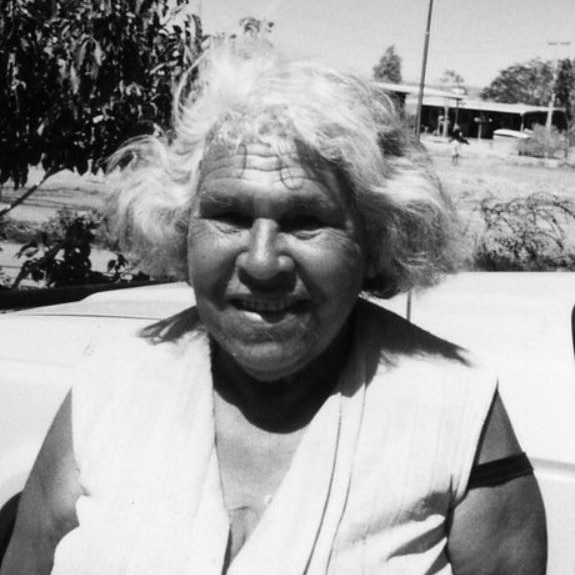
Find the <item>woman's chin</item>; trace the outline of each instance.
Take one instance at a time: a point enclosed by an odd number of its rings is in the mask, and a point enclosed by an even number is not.
[[[239,367],[250,376],[261,381],[272,381],[282,379],[293,375],[305,368],[312,358],[308,356],[310,349],[299,340],[292,345],[288,342],[269,342],[237,346],[232,350],[228,350]]]

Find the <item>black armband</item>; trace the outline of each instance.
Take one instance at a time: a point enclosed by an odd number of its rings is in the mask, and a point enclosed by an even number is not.
[[[518,477],[529,475],[533,475],[533,468],[529,460],[524,452],[485,463],[476,465],[472,468],[467,489],[500,485]]]

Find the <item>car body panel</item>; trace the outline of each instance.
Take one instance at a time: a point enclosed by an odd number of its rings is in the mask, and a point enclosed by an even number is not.
[[[402,315],[409,313],[412,321],[425,329],[470,349],[486,360],[499,377],[501,394],[521,443],[533,462],[544,496],[550,535],[549,575],[572,575],[575,571],[575,462],[575,364],[571,326],[571,315],[575,300],[575,273],[482,273],[463,273],[449,278],[439,286],[407,299],[405,295],[377,303]],[[132,333],[145,325],[191,306],[194,300],[191,288],[183,283],[98,293],[78,302],[0,315],[0,508],[23,484],[55,412],[74,380],[75,366],[92,342]]]
[[[532,132],[528,130],[520,131],[509,129],[501,128],[494,131],[493,134],[494,139],[504,139],[521,140],[525,140],[531,138]]]
[[[548,520],[549,542],[549,575],[572,575],[575,571],[575,442],[575,360],[571,322],[571,315],[575,300],[575,273],[511,273],[463,274],[450,278],[441,286],[413,298],[411,319],[415,323],[472,350],[486,360],[499,378],[500,392],[520,442],[532,461],[544,498]]]

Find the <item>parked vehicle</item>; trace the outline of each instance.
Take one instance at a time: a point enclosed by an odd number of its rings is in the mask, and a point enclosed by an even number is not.
[[[532,132],[528,130],[521,131],[501,128],[494,131],[493,134],[494,139],[500,139],[507,140],[511,139],[516,140],[518,139],[521,140],[530,139]]]
[[[547,513],[550,543],[549,575],[570,575],[575,573],[575,406],[575,363],[573,331],[575,295],[575,273],[466,273],[450,278],[438,287],[411,298],[404,296],[380,303],[441,336],[470,348],[486,358],[500,377],[500,391],[523,447],[532,460],[543,494]],[[182,283],[99,293],[79,301],[0,315],[0,511],[0,549],[16,505],[9,501],[21,491],[44,436],[57,409],[73,380],[74,368],[88,346],[100,338],[107,339],[130,332],[155,320],[175,313],[193,304],[193,292]]]

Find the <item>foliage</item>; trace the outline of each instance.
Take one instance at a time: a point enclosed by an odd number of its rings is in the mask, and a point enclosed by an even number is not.
[[[47,177],[63,169],[75,170],[81,174],[89,170],[97,171],[101,162],[126,139],[168,126],[171,115],[172,90],[174,83],[201,52],[202,33],[200,19],[191,12],[191,0],[17,0],[4,0],[0,5],[0,184],[12,179],[16,187],[26,185],[29,167],[41,164]]]
[[[63,207],[56,216],[43,225],[41,230],[34,238],[23,245],[16,256],[25,260],[17,277],[11,287],[16,289],[24,279],[30,279],[41,284],[45,287],[56,287],[105,283],[111,283],[149,279],[146,275],[132,268],[124,256],[119,253],[108,262],[107,273],[93,271],[90,258],[92,247],[96,239],[96,234],[102,223],[101,217],[96,211],[82,215]]]
[[[565,108],[567,119],[570,124],[573,117],[575,103],[575,63],[568,59],[562,59],[558,65],[555,86],[556,104]]]
[[[171,124],[173,89],[187,69],[190,84],[194,81],[196,71],[191,66],[201,53],[205,42],[199,17],[193,13],[197,0],[50,0],[6,0],[0,7],[0,103],[7,112],[0,117],[0,186],[11,177],[16,188],[26,184],[29,167],[41,163],[46,176],[0,213],[0,236],[26,242],[17,256],[25,260],[12,287],[16,289],[25,278],[48,287],[140,280],[147,279],[119,253],[110,261],[106,273],[93,271],[90,258],[92,245],[112,242],[97,213],[81,215],[69,210],[61,210],[56,218],[36,231],[11,220],[5,215],[32,194],[48,177],[65,168],[83,174],[89,170],[95,173],[106,158],[126,140],[142,134],[161,131]],[[240,33],[265,38],[273,28],[272,22],[249,17],[240,20]],[[3,274],[0,283],[7,284]]]
[[[526,63],[516,64],[503,70],[481,94],[482,98],[509,103],[519,102],[532,105],[547,105],[550,95],[550,87],[553,81],[553,70],[550,62],[535,59]]]
[[[250,16],[241,19],[239,23],[240,29],[243,35],[248,35],[255,39],[257,37],[262,38],[266,38],[271,33],[275,23],[264,19],[260,19]]]
[[[25,243],[33,239],[40,230],[40,224],[33,222],[15,220],[7,216],[5,217],[0,217],[0,240],[5,240],[17,243]]]
[[[401,57],[395,52],[395,45],[390,45],[385,51],[383,55],[380,59],[377,65],[373,67],[373,71],[374,79],[384,82],[395,83],[402,83],[402,73],[401,69],[402,61]]]
[[[548,104],[551,93],[550,88],[554,81],[553,66],[551,62],[534,59],[527,62],[515,64],[501,71],[495,79],[481,93],[481,98],[506,103],[520,103],[543,106]]]
[[[452,69],[446,69],[440,78],[440,82],[444,89],[459,93],[466,94],[468,89],[465,86],[465,80],[459,73]]]
[[[568,150],[568,142],[566,136],[560,133],[554,125],[551,130],[547,130],[545,126],[535,124],[529,138],[517,141],[517,148],[519,155],[522,155],[541,158],[554,158],[559,156],[564,157]]]
[[[10,279],[6,273],[0,268],[0,291],[6,290],[10,289],[11,280]]]
[[[566,244],[568,223],[575,224],[575,204],[572,200],[545,193],[535,193],[525,197],[517,197],[508,201],[499,201],[492,197],[485,198],[477,208],[485,224],[485,229],[475,248],[474,259],[475,267],[486,271],[539,271],[563,269],[575,270],[575,259],[574,246]]]
[[[574,62],[568,59],[563,59],[556,63],[549,61],[543,61],[538,58],[524,63],[519,63],[502,70],[496,78],[481,93],[481,98],[507,103],[522,103],[541,106],[547,106],[554,94],[555,100],[555,105],[565,108],[568,123],[572,120],[575,101],[575,69]]]

